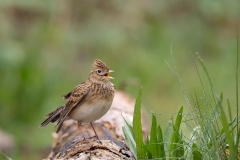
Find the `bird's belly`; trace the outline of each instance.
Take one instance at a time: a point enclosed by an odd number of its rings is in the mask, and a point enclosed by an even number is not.
[[[87,103],[88,102],[82,103],[81,103],[77,106],[74,109],[74,110],[69,113],[68,117],[77,121],[80,123],[88,123],[93,122],[100,118],[107,113],[108,110],[110,109],[112,102],[108,102],[103,100],[96,102],[95,105]]]

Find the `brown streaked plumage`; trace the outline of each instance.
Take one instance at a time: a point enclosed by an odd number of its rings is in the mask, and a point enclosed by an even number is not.
[[[76,120],[80,126],[83,123],[90,123],[92,126],[92,122],[102,117],[110,108],[113,100],[114,94],[114,85],[109,80],[114,78],[109,77],[109,73],[113,71],[108,68],[102,61],[97,59],[93,63],[91,72],[88,79],[77,86],[70,92],[62,97],[67,101],[66,104],[58,108],[54,111],[46,115],[46,120],[41,123],[40,127],[44,127],[50,122],[55,123],[58,127],[57,132],[59,132],[64,121],[70,119]]]

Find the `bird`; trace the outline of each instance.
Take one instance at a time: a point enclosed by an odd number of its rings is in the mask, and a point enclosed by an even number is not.
[[[76,120],[81,130],[81,124],[90,123],[97,138],[101,142],[98,137],[92,123],[100,118],[107,113],[110,108],[112,104],[113,98],[114,98],[115,88],[114,84],[109,81],[115,78],[108,76],[114,70],[110,70],[106,64],[97,58],[96,60],[94,60],[90,74],[87,80],[83,82],[78,85],[70,92],[62,96],[66,101],[65,105],[62,105],[52,112],[46,115],[46,119],[41,123],[40,128],[41,128],[47,125],[51,122],[56,124],[57,128],[56,133],[58,133],[61,129],[63,122],[70,119]],[[81,131],[85,140],[83,132]]]

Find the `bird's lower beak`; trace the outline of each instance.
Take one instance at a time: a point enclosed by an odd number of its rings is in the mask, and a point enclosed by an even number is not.
[[[113,70],[109,70],[106,75],[106,77],[110,79],[114,79],[114,78],[109,76],[109,73],[114,72]]]

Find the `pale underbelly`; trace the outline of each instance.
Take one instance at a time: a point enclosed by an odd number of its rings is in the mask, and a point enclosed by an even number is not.
[[[76,106],[76,108],[74,110],[69,113],[68,117],[77,121],[80,123],[88,123],[93,122],[97,120],[107,113],[107,112],[110,108],[112,103],[110,102],[99,102],[95,105],[90,105],[87,103],[83,103],[78,105],[80,106]]]

